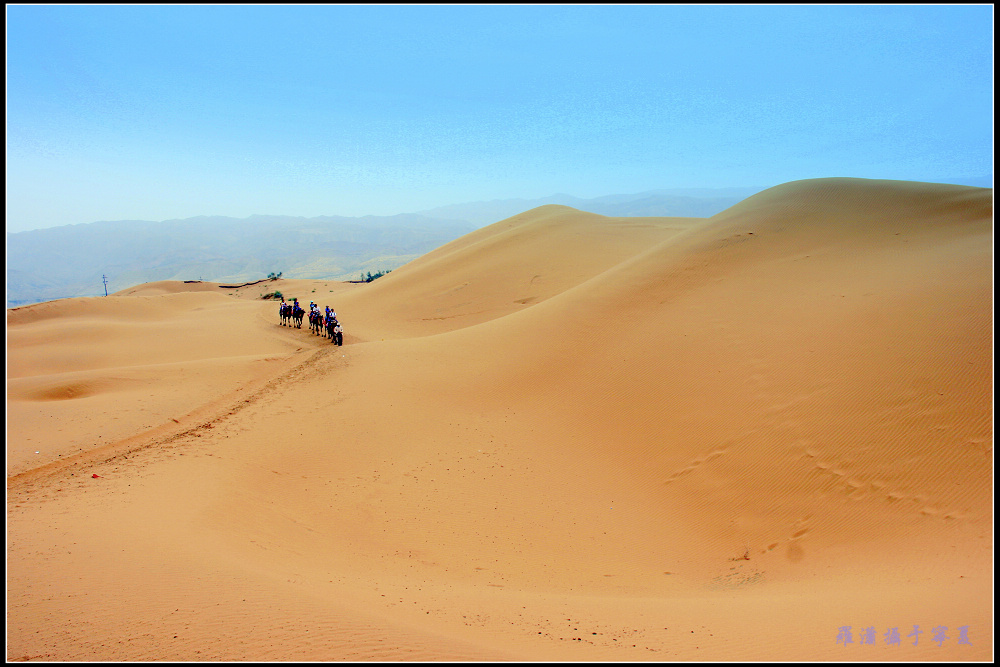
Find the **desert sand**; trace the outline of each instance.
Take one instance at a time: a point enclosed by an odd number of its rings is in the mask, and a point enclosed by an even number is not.
[[[992,189],[897,181],[834,178],[791,182],[762,192],[711,218],[609,218],[555,205],[530,210],[456,240],[369,284],[285,279],[241,287],[175,282],[141,285],[107,297],[68,299],[12,309],[7,312],[7,659],[54,661],[772,661],[990,661],[993,656],[993,232]],[[259,297],[272,290],[335,308],[345,329],[344,346],[279,323],[277,303]]]

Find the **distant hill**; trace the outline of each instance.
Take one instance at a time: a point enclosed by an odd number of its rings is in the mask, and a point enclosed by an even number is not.
[[[558,204],[597,214],[628,217],[647,216],[711,217],[764,188],[658,190],[585,199],[563,194],[537,199],[515,199],[459,204],[408,214],[358,217],[324,216],[312,218],[256,215],[248,218],[202,217],[157,222],[136,220],[96,222],[7,234],[7,307],[63,298],[104,294],[103,276],[107,276],[109,293],[142,283],[163,280],[202,280],[218,282],[244,282],[262,278],[272,272],[281,272],[284,278],[355,279],[365,272],[394,269],[473,230],[546,204]]]

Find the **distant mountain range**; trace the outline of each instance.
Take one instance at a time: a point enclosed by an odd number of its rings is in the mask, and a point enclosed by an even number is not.
[[[306,218],[286,216],[252,216],[248,218],[204,217],[159,222],[139,221],[98,222],[7,234],[7,307],[67,297],[104,295],[103,275],[107,277],[109,293],[141,283],[163,280],[203,280],[217,282],[245,282],[266,277],[270,272],[282,272],[284,278],[357,279],[362,272],[394,268],[472,230],[469,224],[447,220],[435,220],[417,215],[352,218],[329,216]]]
[[[103,295],[106,276],[108,294],[141,283],[162,280],[200,280],[237,283],[260,279],[272,272],[281,272],[285,278],[356,279],[363,273],[394,269],[473,230],[542,205],[559,204],[607,216],[653,216],[710,217],[765,188],[659,190],[586,199],[560,194],[538,199],[514,199],[458,204],[410,214],[356,217],[326,216],[307,218],[287,216],[252,216],[248,218],[204,217],[163,221],[104,221],[7,234],[7,307],[69,297]]]

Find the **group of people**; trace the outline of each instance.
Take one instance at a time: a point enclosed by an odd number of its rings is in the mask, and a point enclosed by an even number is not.
[[[309,317],[310,327],[313,332],[319,334],[325,333],[338,345],[343,345],[343,331],[334,309],[328,306],[325,307],[325,313],[320,312],[318,304],[312,301],[309,305]],[[279,315],[284,323],[285,319],[290,318],[297,320],[296,326],[300,326],[301,319],[305,312],[301,307],[297,298],[293,298],[293,303],[287,304],[283,297],[279,309]]]

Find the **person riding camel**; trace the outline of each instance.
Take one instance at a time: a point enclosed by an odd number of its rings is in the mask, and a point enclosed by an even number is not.
[[[335,342],[338,346],[343,345],[343,329],[341,325],[338,320],[334,317],[332,320],[332,324],[334,325],[334,336]]]

